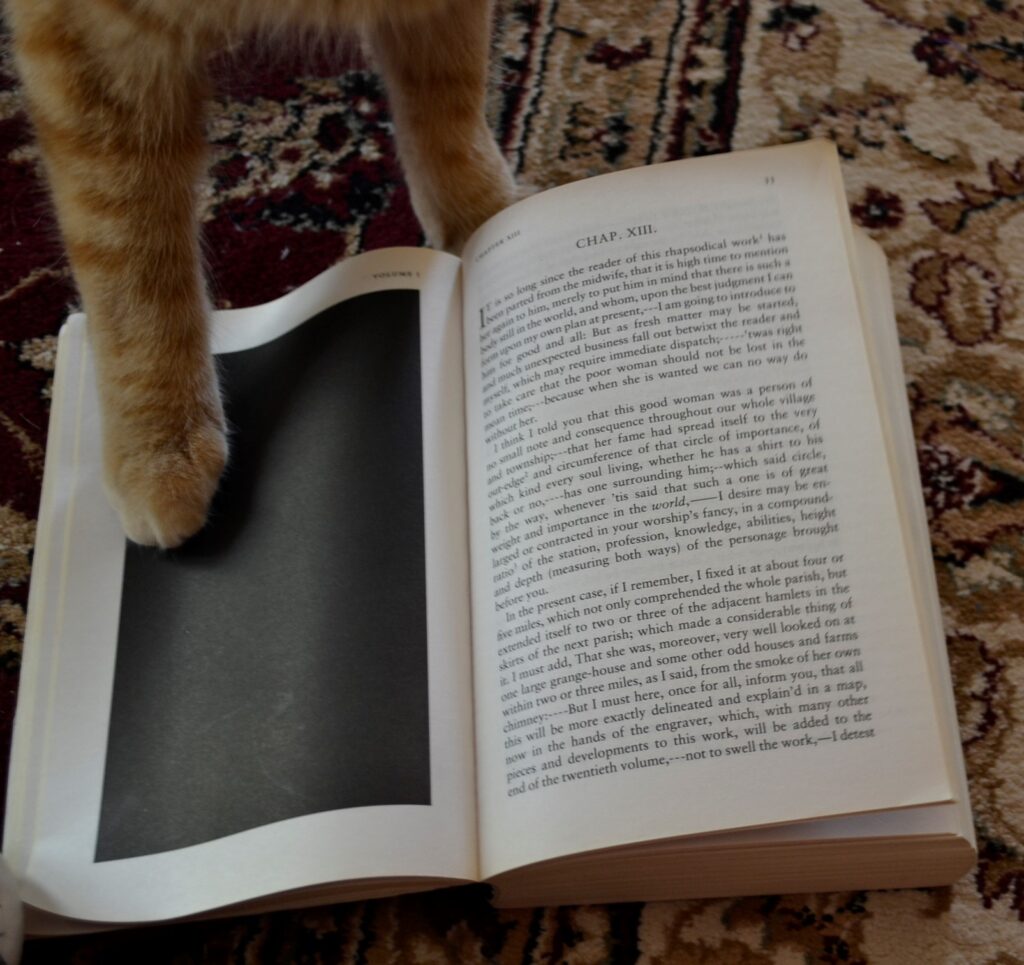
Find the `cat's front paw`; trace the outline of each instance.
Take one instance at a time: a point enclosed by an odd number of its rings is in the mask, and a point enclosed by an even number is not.
[[[488,133],[483,146],[467,151],[456,175],[447,170],[444,176],[438,175],[433,183],[429,183],[417,173],[410,173],[410,184],[413,189],[413,203],[429,245],[459,255],[468,239],[480,225],[522,197],[521,190]]]
[[[466,242],[479,226],[505,208],[522,198],[517,186],[510,182],[505,184],[490,185],[484,190],[448,208],[434,219],[435,227],[426,227],[427,240],[430,245],[460,256]],[[423,219],[426,226],[431,223]]]
[[[176,547],[203,527],[227,457],[228,446],[222,421],[218,417],[205,417],[191,421],[177,433],[161,433],[148,439],[131,438],[135,433],[115,430],[105,442],[106,480],[111,500],[120,515],[126,535],[136,543],[167,548]]]

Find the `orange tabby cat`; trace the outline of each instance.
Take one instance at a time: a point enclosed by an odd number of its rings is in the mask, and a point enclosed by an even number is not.
[[[74,274],[88,315],[89,335],[97,362],[104,427],[104,459],[108,486],[129,537],[141,543],[174,547],[202,526],[227,455],[224,420],[207,332],[208,304],[201,275],[195,189],[204,164],[203,108],[208,92],[206,60],[220,47],[255,29],[279,36],[280,28],[357,29],[365,36],[386,83],[415,209],[432,243],[457,251],[474,228],[513,199],[513,182],[483,119],[491,9],[489,0],[6,0],[17,58]]]

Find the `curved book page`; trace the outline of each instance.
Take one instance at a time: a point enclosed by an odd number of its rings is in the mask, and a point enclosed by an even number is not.
[[[483,871],[490,876],[534,862],[630,843],[949,802],[958,785],[929,651],[943,644],[919,610],[915,567],[923,555],[908,552],[883,415],[887,399],[876,391],[835,149],[820,142],[662,164],[578,182],[526,200],[491,219],[464,250],[465,326],[474,608],[474,661]]]
[[[476,876],[459,312],[456,259],[410,248],[354,258],[268,306],[216,314],[214,328],[232,429],[232,459],[204,530],[177,552],[160,553],[127,545],[101,489],[95,388],[83,317],[72,319],[62,334],[39,558],[42,579],[33,589],[25,698],[21,704],[5,848],[26,883],[26,899],[41,910],[78,919],[130,923],[183,916],[274,893],[338,882],[395,878],[397,891],[418,879],[468,879]]]

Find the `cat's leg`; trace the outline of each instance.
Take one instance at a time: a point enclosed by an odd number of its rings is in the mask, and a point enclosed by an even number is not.
[[[177,33],[160,23],[132,18],[118,24],[119,4],[71,4],[49,0],[12,2],[17,56],[71,264],[88,317],[88,333],[97,368],[103,425],[104,463],[108,488],[128,535],[138,543],[175,546],[202,526],[227,455],[222,408],[208,338],[208,307],[201,277],[196,213],[196,186],[204,160],[203,108],[207,89],[200,60]]]
[[[367,33],[371,51],[385,81],[394,118],[399,152],[416,212],[431,243],[456,252],[478,225],[516,199],[518,191],[485,120],[485,107],[493,7],[488,0],[449,0],[432,13],[382,21]]]

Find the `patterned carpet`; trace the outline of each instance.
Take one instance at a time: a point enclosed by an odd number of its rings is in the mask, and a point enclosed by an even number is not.
[[[816,4],[779,0],[509,0],[496,37],[500,80],[491,105],[503,147],[523,177],[543,187],[620,167],[818,136],[833,138],[841,150],[852,213],[888,251],[981,853],[977,872],[948,889],[494,912],[479,887],[403,899],[30,945],[28,963],[735,962],[1011,963],[1024,961],[1024,289],[1024,8],[1010,0],[820,0]],[[420,239],[393,155],[390,126],[380,87],[370,73],[319,57],[287,64],[263,54],[220,64],[223,85],[210,122],[214,164],[202,211],[215,298],[221,306],[251,304],[276,296],[353,251]],[[0,746],[9,739],[24,623],[56,331],[75,295],[50,218],[16,84],[7,67],[0,82]]]

